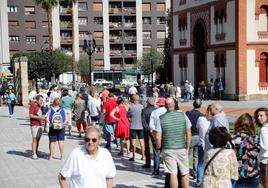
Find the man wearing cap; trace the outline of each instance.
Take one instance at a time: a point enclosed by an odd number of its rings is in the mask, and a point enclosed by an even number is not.
[[[145,150],[145,154],[146,160],[145,165],[141,166],[144,168],[151,168],[150,146],[150,140],[148,139],[151,139],[152,144],[153,148],[154,160],[154,170],[153,174],[155,175],[159,174],[160,159],[160,155],[157,148],[155,140],[152,135],[150,131],[150,127],[149,126],[151,113],[156,109],[155,106],[155,98],[151,97],[147,99],[147,107],[145,107],[142,111],[142,122],[144,130],[144,134]]]
[[[198,149],[199,137],[199,133],[197,127],[196,128],[198,118],[204,115],[200,112],[200,110],[202,103],[201,99],[200,98],[196,98],[193,103],[193,108],[191,111],[187,111],[186,114],[189,119],[190,120],[192,125],[191,128],[191,132],[192,136],[190,150],[189,156],[193,156],[193,166],[192,171],[190,171],[191,174],[194,180],[197,174],[198,155]]]

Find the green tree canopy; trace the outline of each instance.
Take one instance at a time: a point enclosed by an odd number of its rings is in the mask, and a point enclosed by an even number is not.
[[[158,69],[162,67],[163,67],[163,62],[164,58],[163,53],[158,52],[155,48],[152,48],[150,52],[148,53],[144,53],[142,57],[136,61],[137,65],[137,68],[144,71],[145,73],[150,74],[152,71],[152,62],[153,64],[153,70],[154,72]]]

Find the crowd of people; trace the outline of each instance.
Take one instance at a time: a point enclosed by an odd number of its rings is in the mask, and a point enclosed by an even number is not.
[[[229,133],[229,124],[222,106],[216,102],[211,103],[207,108],[204,115],[200,109],[202,105],[202,97],[198,96],[193,99],[193,110],[183,112],[178,108],[181,101],[176,92],[177,88],[170,84],[168,89],[169,94],[156,87],[152,89],[152,95],[148,97],[146,86],[142,84],[138,89],[133,86],[126,89],[124,93],[117,95],[105,88],[100,92],[94,88],[71,88],[52,86],[48,91],[44,89],[32,90],[29,94],[29,110],[32,138],[32,158],[36,160],[39,156],[38,147],[43,131],[48,132],[49,142],[49,161],[56,158],[64,159],[64,146],[65,134],[84,138],[85,144],[75,149],[68,157],[60,173],[59,180],[62,187],[67,185],[66,178],[70,178],[70,184],[74,187],[92,187],[90,183],[95,182],[94,187],[112,187],[114,178],[116,174],[116,169],[111,155],[108,151],[113,149],[112,144],[119,148],[118,156],[127,156],[131,162],[137,160],[137,143],[139,143],[141,158],[144,162],[143,168],[152,169],[152,175],[159,175],[161,161],[166,175],[165,182],[165,188],[189,187],[189,179],[192,178],[196,187],[210,188],[233,187],[244,187],[257,188],[260,182],[263,187],[268,187],[267,169],[268,157],[268,108],[258,108],[253,117],[247,113],[241,115],[234,124],[234,132]],[[60,156],[54,157],[54,150],[56,142],[58,142]],[[101,136],[105,139],[105,148],[100,148]],[[258,133],[254,121],[260,128]],[[189,159],[193,159],[192,165],[189,165]],[[153,153],[151,160],[151,149]],[[76,127],[76,132],[72,129]]]

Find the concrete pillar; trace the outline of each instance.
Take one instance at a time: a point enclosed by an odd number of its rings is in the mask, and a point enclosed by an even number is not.
[[[24,106],[27,106],[28,104],[28,92],[29,94],[28,89],[28,60],[26,56],[22,56],[21,58],[20,56],[20,75],[21,73],[20,78],[21,78],[20,81],[20,89],[21,99],[20,103]]]

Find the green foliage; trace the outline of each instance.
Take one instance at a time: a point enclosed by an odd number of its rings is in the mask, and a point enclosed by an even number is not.
[[[71,71],[71,57],[67,55],[62,51],[58,50],[56,50],[52,52],[48,51],[41,52],[17,53],[12,57],[11,62],[14,62],[15,57],[26,56],[28,59],[28,78],[31,79],[42,78],[46,78],[48,81],[55,73],[56,77],[65,72]]]
[[[89,59],[88,55],[84,54],[83,53],[80,57],[80,59],[78,63],[77,63],[75,68],[77,72],[81,75],[89,75]],[[93,72],[94,68],[94,64],[92,61],[91,65],[91,69]]]
[[[152,71],[152,62],[153,64],[153,71],[155,71],[162,67],[163,67],[163,61],[164,57],[162,53],[159,52],[154,48],[153,47],[149,53],[144,53],[143,55],[140,59],[136,60],[137,66],[138,69],[143,70],[146,74],[150,74]]]
[[[58,4],[60,0],[34,0],[34,2],[36,5],[40,5],[45,11],[46,9],[46,12],[50,13],[52,12],[52,8]]]

